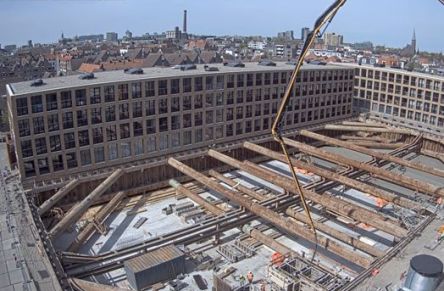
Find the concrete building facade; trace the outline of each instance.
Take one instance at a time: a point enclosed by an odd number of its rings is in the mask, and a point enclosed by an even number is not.
[[[361,112],[367,112],[372,116],[392,123],[435,134],[444,135],[444,77],[412,72],[396,69],[354,65],[355,69],[354,94],[354,110]]]
[[[93,171],[99,169],[167,156],[191,150],[253,137],[269,133],[275,115],[293,67],[282,62],[270,67],[248,62],[244,68],[216,65],[210,71],[199,65],[193,70],[181,70],[170,68],[145,68],[142,74],[130,74],[118,71],[96,73],[93,79],[79,79],[78,75],[45,79],[42,86],[31,86],[30,82],[9,84],[7,98],[12,132],[22,180],[40,182],[49,179]],[[353,69],[330,65],[304,65],[302,72],[285,116],[283,128],[287,130],[322,122],[331,121],[352,115]]]

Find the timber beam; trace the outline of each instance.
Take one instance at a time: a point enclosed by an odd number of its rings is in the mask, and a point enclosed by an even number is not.
[[[124,170],[120,169],[117,169],[106,179],[98,186],[84,199],[73,207],[49,232],[49,236],[53,238],[57,236],[69,227],[73,225],[95,201],[98,198],[110,187],[124,174]]]
[[[346,217],[352,218],[357,221],[364,222],[397,237],[403,237],[407,235],[408,231],[399,226],[394,224],[385,217],[362,207],[347,202],[341,199],[327,195],[322,195],[306,189],[302,189],[306,198],[312,200],[313,202],[321,205],[328,209]],[[242,162],[223,154],[213,150],[209,150],[208,155],[233,167],[235,167],[251,174],[266,181],[270,182],[292,193],[297,193],[297,187],[294,181],[290,178],[266,169],[248,161]]]
[[[94,217],[93,220],[100,224],[103,224],[107,218],[117,207],[120,203],[126,196],[126,192],[120,191],[104,206],[102,207]],[[89,238],[93,235],[96,230],[96,228],[93,222],[89,222],[80,232],[76,237],[73,243],[69,247],[68,251],[73,252],[77,252],[81,246],[83,244],[88,241]]]
[[[80,183],[79,179],[73,179],[61,188],[52,196],[43,203],[38,209],[39,216],[40,215],[42,215],[52,208],[54,205],[64,197]]]
[[[384,153],[379,152],[347,142],[336,139],[305,130],[300,130],[300,135],[324,142],[328,144],[337,146],[341,147],[361,153],[374,157],[378,159],[388,161],[427,173],[441,177],[444,177],[444,171],[418,163],[413,162],[409,161]]]
[[[376,177],[391,183],[395,183],[413,190],[431,194],[432,195],[444,196],[444,189],[430,184],[428,183],[411,178],[404,175],[397,174],[371,165],[348,158],[344,156],[326,151],[322,149],[307,145],[288,138],[282,138],[287,145],[297,148],[301,151],[310,155],[318,157],[338,164],[352,166],[352,167],[366,171],[372,174]]]
[[[332,181],[338,182],[349,187],[393,203],[406,208],[420,211],[423,208],[422,206],[408,199],[396,195],[389,192],[348,177],[339,174],[296,159],[295,158],[291,158],[294,165],[301,168]],[[261,146],[249,142],[245,142],[244,147],[255,152],[269,157],[276,160],[286,163],[286,159],[284,155]]]
[[[253,201],[249,198],[243,197],[240,193],[230,190],[226,187],[173,158],[168,158],[168,164],[184,174],[203,184],[209,188],[217,192],[256,215],[291,234],[305,239],[321,246],[327,250],[347,260],[365,268],[369,267],[373,260],[369,257],[357,254],[349,249],[321,235],[317,235],[317,239],[311,230],[300,225],[298,225],[283,217],[278,213]]]

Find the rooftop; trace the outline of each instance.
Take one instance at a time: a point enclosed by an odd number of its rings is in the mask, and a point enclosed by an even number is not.
[[[144,73],[135,75],[127,74],[122,70],[101,72],[94,73],[94,79],[83,80],[79,79],[79,75],[75,75],[43,79],[44,85],[35,87],[31,85],[32,81],[27,81],[8,84],[12,92],[10,94],[15,95],[36,94],[54,90],[67,89],[95,85],[100,85],[118,82],[139,81],[153,79],[158,79],[172,77],[180,77],[230,73],[247,72],[253,72],[285,70],[290,71],[294,69],[293,65],[286,64],[285,62],[276,62],[276,66],[264,66],[257,63],[246,63],[244,68],[225,66],[222,64],[211,64],[210,67],[215,67],[219,69],[218,71],[206,71],[203,65],[197,65],[197,68],[193,70],[181,70],[170,67],[166,68],[162,67],[143,68]],[[315,65],[305,64],[302,70],[339,69],[345,68],[337,65]]]

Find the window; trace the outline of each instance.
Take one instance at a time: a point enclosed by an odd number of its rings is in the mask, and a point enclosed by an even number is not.
[[[75,148],[74,147],[76,146],[75,141],[75,137],[74,133],[65,133],[64,136],[65,149]]]
[[[180,103],[180,97],[172,97],[171,100],[171,112],[176,112],[180,111],[181,106]]]
[[[118,100],[127,100],[128,98],[128,84],[119,84],[118,87],[117,96],[118,94]]]
[[[89,124],[88,123],[87,110],[78,110],[77,113],[77,127],[85,126]]]
[[[143,126],[141,121],[135,121],[137,122],[133,122],[133,136],[142,136],[143,134]]]
[[[68,168],[74,168],[78,166],[77,161],[76,153],[74,152],[70,152],[72,153],[67,153],[66,156],[67,164]]]
[[[180,132],[175,132],[171,134],[171,146],[174,147],[179,147],[180,145]]]
[[[224,75],[218,75],[216,78],[216,89],[224,89]]]
[[[36,113],[43,112],[43,109],[42,96],[38,95],[40,96],[32,96],[31,99],[32,113]]]
[[[112,141],[117,139],[117,134],[116,125],[110,125],[106,127],[106,131],[107,141]]]
[[[68,108],[72,107],[72,102],[71,91],[62,91],[61,94],[61,107],[64,108]]]
[[[162,132],[168,131],[168,117],[161,117],[163,118],[159,118],[159,131]]]
[[[262,84],[262,73],[257,73],[256,76],[256,86],[261,86]]]
[[[99,163],[105,161],[104,150],[104,148],[102,147],[97,147],[99,148],[94,148],[94,155],[95,163]]]
[[[212,124],[214,121],[214,115],[213,111],[206,111],[205,115],[206,123],[207,124]]]
[[[192,123],[191,119],[191,115],[190,113],[188,114],[183,114],[183,128],[187,128],[191,127]]]
[[[81,130],[83,131],[79,131],[78,134],[79,145],[80,147],[89,145],[90,144],[89,139],[89,134],[88,130]]]
[[[83,106],[87,104],[86,94],[86,90],[84,89],[79,89],[81,90],[76,90],[75,92],[76,106]]]
[[[162,134],[160,135],[159,146],[159,150],[166,150],[169,146],[169,135],[167,134]]]
[[[105,118],[106,122],[108,122],[115,121],[116,119],[115,105],[111,105],[106,107],[105,115],[106,119]]]
[[[182,81],[183,92],[186,93],[191,92],[192,90],[192,79],[190,78],[183,78]]]
[[[190,110],[192,109],[191,96],[183,96],[183,110]]]
[[[97,124],[102,123],[102,119],[101,108],[92,108],[91,111],[91,118],[92,124]]]
[[[213,93],[207,93],[205,99],[205,105],[208,109],[208,107],[213,107],[214,105],[214,97]]]
[[[132,90],[132,98],[140,98],[142,97],[141,84],[142,83],[133,83],[131,84]]]
[[[46,97],[46,110],[49,111],[53,110],[57,110],[58,107],[57,102],[57,94],[55,93],[51,93],[53,94],[47,94]]]
[[[47,116],[48,127],[48,131],[54,131],[59,130],[59,127],[58,114],[52,114]]]
[[[22,119],[24,120],[20,120],[18,121],[19,137],[28,136],[32,133],[30,133],[30,128],[29,119]]]
[[[115,101],[115,93],[114,86],[105,86],[104,90],[105,96],[105,102],[111,102]]]
[[[223,125],[219,125],[221,126],[216,126],[215,129],[215,138],[218,139],[223,138]]]
[[[203,82],[202,77],[195,77],[194,80],[194,90],[195,92],[200,91],[204,90],[203,89]]]
[[[49,141],[50,139],[50,146],[51,152],[60,151],[61,149],[61,143],[59,134],[54,136],[50,136]]]
[[[101,96],[100,87],[90,88],[90,104],[96,104],[101,102]]]
[[[203,132],[202,128],[197,128],[199,129],[195,129],[195,142],[198,143],[202,142],[203,140]]]
[[[216,95],[216,106],[220,106],[224,104],[224,92],[217,92]]]
[[[216,112],[216,123],[223,122],[224,120],[224,109],[217,109]]]
[[[91,154],[89,149],[84,150],[80,151],[80,155],[81,163],[82,166],[90,165],[91,163]]]
[[[146,128],[147,134],[152,134],[156,133],[156,124],[155,119],[150,119],[146,120]]]
[[[168,113],[168,100],[164,98],[165,99],[160,99],[159,102],[159,114],[163,114]]]
[[[135,151],[135,155],[140,155],[144,153],[144,150],[143,141],[141,138],[140,140],[136,140],[135,143],[135,148],[134,146]]]
[[[33,155],[32,147],[32,143],[31,140],[24,140],[22,141],[21,142],[22,157],[24,158],[29,157]]]
[[[156,107],[155,100],[150,100],[146,102],[145,103],[145,112],[146,116],[155,115],[156,113]]]
[[[34,117],[33,120],[33,133],[36,134],[44,133],[45,132],[44,121],[43,117]]]
[[[28,177],[34,176],[36,175],[36,171],[34,161],[27,161],[29,162],[24,162],[24,164],[25,176]]]
[[[168,93],[168,80],[159,80],[158,83],[158,94],[159,96],[163,95],[167,95]]]
[[[171,94],[175,94],[180,93],[180,80],[178,79],[174,79],[172,80],[171,81]]]
[[[213,135],[214,131],[213,127],[207,127],[205,130],[205,140],[207,140],[208,141],[213,139]]]
[[[36,139],[35,140],[35,145],[36,153],[37,155],[42,154],[48,153],[47,152],[46,138],[38,138]]]
[[[247,87],[253,86],[254,82],[254,74],[247,74]]]
[[[49,173],[49,169],[48,158],[40,158],[42,159],[38,159],[37,162],[39,170],[39,174],[41,175]]]
[[[244,74],[238,74],[237,77],[237,85],[238,89],[240,87],[244,87]]]
[[[194,109],[201,109],[203,106],[203,95],[199,94],[199,95],[194,96]]]
[[[27,115],[28,113],[28,111],[27,98],[17,98],[16,100],[16,104],[17,114],[18,116]]]
[[[136,102],[133,102],[133,113],[132,111],[133,118],[143,117],[141,116],[143,115],[142,108],[142,102],[140,101]]]
[[[227,78],[227,88],[234,88],[235,76],[233,75],[228,75]]]
[[[129,104],[127,103],[122,103],[124,104],[119,104],[119,119],[121,120],[128,119],[129,117]]]
[[[181,124],[180,119],[181,119],[179,115],[174,115],[176,116],[171,116],[171,130],[175,130],[180,129],[180,122]]]
[[[183,134],[183,143],[184,145],[188,145],[192,143],[192,133],[189,129],[189,131],[184,131]]]
[[[151,97],[155,96],[155,81],[149,81],[145,83],[145,91],[146,97]]]
[[[194,126],[201,126],[203,123],[203,113],[201,112],[195,112],[194,115]]]
[[[147,151],[148,153],[153,152],[157,150],[156,140],[156,136],[150,136],[149,138],[148,136],[147,143]]]
[[[109,160],[113,160],[118,158],[118,151],[117,144],[110,144],[108,147],[108,158]]]
[[[104,142],[103,141],[103,129],[100,127],[96,128],[93,128],[92,131],[93,143],[95,144]]]
[[[58,156],[53,156],[52,159],[53,170],[55,171],[59,171],[64,169],[63,158],[63,156],[61,155],[56,155]]]

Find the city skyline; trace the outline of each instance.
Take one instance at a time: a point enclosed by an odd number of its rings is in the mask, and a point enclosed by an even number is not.
[[[62,32],[67,36],[104,33],[111,31],[119,32],[119,38],[128,29],[136,35],[155,32],[164,32],[177,26],[181,27],[183,10],[187,8],[189,32],[195,34],[218,35],[251,35],[274,36],[280,31],[294,30],[296,38],[300,36],[300,29],[305,26],[311,27],[318,16],[332,1],[320,0],[311,1],[309,5],[301,1],[294,3],[287,0],[279,1],[283,4],[271,7],[264,5],[265,1],[244,1],[240,3],[229,0],[215,12],[214,5],[200,0],[187,3],[183,0],[172,0],[167,4],[157,0],[142,2],[138,0],[107,1],[3,1],[3,8],[0,14],[3,24],[9,23],[10,29],[0,31],[0,41],[1,45],[14,44],[21,45],[32,39],[34,43],[51,43],[57,41]],[[416,30],[418,49],[435,52],[441,52],[444,45],[444,40],[438,37],[442,16],[442,5],[437,1],[417,1],[409,0],[407,5],[401,0],[387,2],[367,0],[363,1],[348,1],[327,30],[344,35],[344,42],[355,42],[370,41],[376,44],[391,47],[402,47],[409,43],[414,29]],[[36,22],[36,15],[52,15],[44,21]],[[79,23],[79,19],[89,19],[90,22]],[[363,26],[349,25],[355,22],[361,22]],[[303,11],[297,9],[300,4],[305,5]],[[294,7],[294,9],[282,9],[282,7]],[[245,16],[250,24],[245,25]],[[158,13],[158,11],[167,11],[170,13]],[[267,13],[263,13],[266,6]],[[223,19],[230,19],[226,23]],[[392,29],[387,29],[388,24]]]

